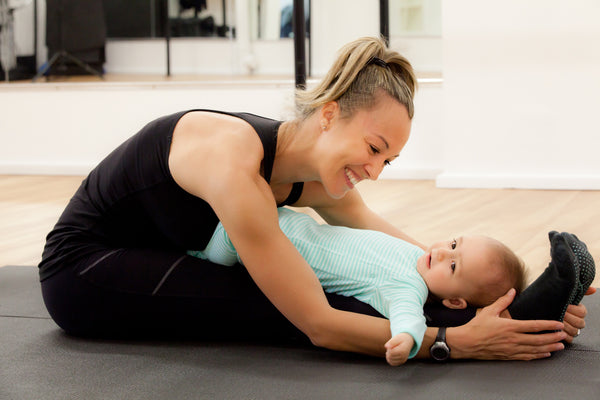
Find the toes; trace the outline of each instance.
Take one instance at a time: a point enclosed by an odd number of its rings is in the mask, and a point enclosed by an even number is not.
[[[562,270],[566,267],[570,267],[569,269],[576,268],[578,263],[574,253],[570,246],[569,246],[565,237],[563,234],[554,234],[551,239],[551,254],[552,262],[554,262],[558,268]],[[578,275],[579,271],[576,271]]]

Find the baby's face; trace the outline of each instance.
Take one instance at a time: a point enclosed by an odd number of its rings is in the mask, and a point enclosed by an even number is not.
[[[430,292],[441,299],[458,298],[470,299],[477,292],[477,288],[481,287],[487,280],[497,278],[498,273],[497,268],[492,267],[496,258],[496,251],[492,245],[492,239],[479,236],[464,236],[458,238],[436,243],[427,249],[426,253],[417,260],[417,270],[423,278]]]

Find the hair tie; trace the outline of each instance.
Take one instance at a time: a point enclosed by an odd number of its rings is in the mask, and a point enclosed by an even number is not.
[[[371,57],[367,63],[367,65],[369,65],[374,64],[387,69],[388,69],[389,71],[390,67],[387,62],[386,62],[378,57]]]

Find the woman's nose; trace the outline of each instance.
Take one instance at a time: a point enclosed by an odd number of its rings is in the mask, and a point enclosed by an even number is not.
[[[367,175],[370,180],[377,180],[379,176],[383,169],[384,165],[377,166],[379,165],[376,164],[369,164],[365,166],[365,168]]]

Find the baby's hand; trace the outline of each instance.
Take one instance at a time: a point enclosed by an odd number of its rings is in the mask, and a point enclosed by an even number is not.
[[[410,334],[406,333],[399,333],[390,339],[385,345],[386,351],[386,359],[389,364],[393,366],[397,366],[402,364],[406,362],[412,348],[414,344],[414,339]]]

